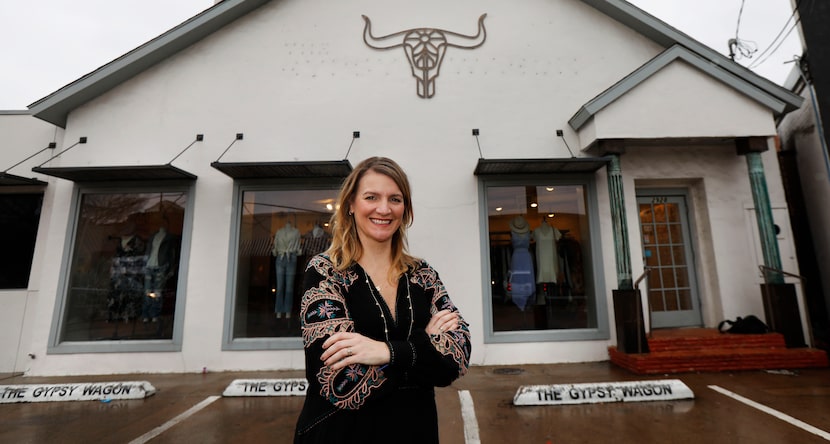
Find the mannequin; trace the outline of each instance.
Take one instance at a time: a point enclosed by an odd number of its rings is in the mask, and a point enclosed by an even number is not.
[[[131,223],[121,231],[119,236],[110,236],[109,239],[117,241],[115,255],[112,259],[110,271],[111,288],[108,300],[108,321],[112,322],[122,318],[126,322],[138,316],[142,301],[145,259],[145,241],[135,233],[135,226]]]
[[[559,271],[559,256],[557,251],[556,243],[562,238],[562,233],[557,229],[549,225],[547,220],[544,217],[540,226],[534,230],[533,235],[536,242],[536,257],[537,268],[536,283],[557,283]],[[544,294],[537,294],[537,304],[544,304]],[[555,289],[556,285],[549,285],[549,289]]]
[[[168,232],[163,225],[159,230],[150,237],[147,243],[144,289],[145,295],[142,311],[143,322],[157,322],[162,310],[163,293],[167,280],[173,275],[177,262],[178,253],[174,236]]]
[[[511,291],[512,299],[519,309],[524,310],[530,297],[535,293],[535,281],[532,257],[529,251],[531,236],[529,225],[523,217],[520,215],[512,219],[510,223],[511,235],[511,242],[513,249],[511,260],[510,276],[509,280],[511,287]]]
[[[276,257],[276,286],[275,317],[280,318],[284,315],[286,318],[290,318],[293,304],[294,282],[296,271],[297,256],[301,253],[300,242],[300,234],[298,229],[293,226],[291,222],[289,222],[275,233],[272,255]]]
[[[331,237],[319,224],[315,224],[311,231],[302,236],[302,254],[308,259],[326,250],[329,246],[331,242]]]

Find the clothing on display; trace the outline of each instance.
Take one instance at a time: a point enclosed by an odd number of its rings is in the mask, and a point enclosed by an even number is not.
[[[556,244],[561,239],[562,235],[558,229],[549,225],[543,218],[541,225],[533,231],[533,237],[536,243],[536,260],[537,266],[536,283],[543,283],[548,282],[553,283],[557,282],[560,269],[559,264],[559,255]]]
[[[108,321],[112,322],[119,320],[127,321],[137,317],[140,313],[144,291],[144,270],[146,262],[145,253],[145,244],[142,238],[134,234],[127,234],[123,236],[111,238],[117,241],[115,256],[111,259],[110,274],[110,289],[107,300]]]
[[[302,236],[302,254],[309,259],[317,254],[321,253],[329,247],[331,243],[331,235],[318,225],[315,225],[311,231]]]
[[[511,244],[513,249],[509,282],[511,290],[512,301],[519,309],[524,310],[528,303],[530,296],[534,295],[536,290],[536,284],[533,260],[529,250],[531,238],[530,228],[526,220],[521,216],[517,216],[510,221],[511,235]]]
[[[300,244],[301,236],[299,230],[292,225],[289,221],[275,233],[272,251],[272,255],[276,257],[275,271],[276,275],[275,313],[278,318],[284,316],[290,317],[292,311],[297,260],[298,255],[302,252]]]
[[[144,285],[145,295],[142,307],[142,319],[145,323],[151,320],[155,323],[162,312],[164,290],[177,265],[178,247],[177,237],[170,233],[162,226],[147,242],[146,261],[144,272]]]
[[[396,306],[391,307],[371,289],[371,279],[358,263],[343,270],[336,270],[327,255],[318,255],[311,259],[305,275],[304,288],[308,289],[302,299],[301,313],[303,340],[306,347],[306,377],[309,383],[304,405],[296,427],[295,444],[306,443],[438,443],[437,415],[434,387],[448,385],[467,370],[471,351],[469,330],[459,313],[459,328],[434,335],[428,334],[425,329],[433,313],[445,309],[456,311],[436,271],[423,261],[402,275],[398,281]],[[352,364],[335,372],[326,367],[319,358],[324,340],[334,333],[355,331],[357,325],[362,335],[388,344],[392,361],[385,365]]]

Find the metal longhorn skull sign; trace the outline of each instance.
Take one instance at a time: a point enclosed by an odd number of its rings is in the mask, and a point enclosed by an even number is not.
[[[473,49],[482,45],[486,38],[486,31],[484,25],[484,20],[487,14],[482,14],[478,20],[478,33],[472,36],[464,35],[449,31],[431,28],[413,28],[384,36],[376,37],[372,35],[371,22],[367,16],[362,16],[365,22],[363,37],[366,44],[373,49],[384,50],[402,47],[404,50],[417,83],[417,94],[422,98],[432,98],[435,93],[435,81],[439,74],[442,61],[448,47],[463,49]]]

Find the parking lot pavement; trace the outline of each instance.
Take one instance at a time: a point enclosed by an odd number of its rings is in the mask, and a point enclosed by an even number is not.
[[[472,367],[469,373],[449,387],[436,390],[442,444],[491,443],[712,443],[826,443],[830,438],[830,368],[780,372],[691,373],[643,378],[606,363]],[[119,375],[49,378],[8,377],[0,381],[0,385],[126,381],[146,380],[156,388],[157,394],[142,400],[83,401],[11,404],[0,404],[0,442],[21,443],[144,443],[179,443],[292,442],[294,423],[303,401],[303,397],[221,397],[222,392],[234,379],[269,379],[302,377],[302,371],[236,373]],[[636,381],[651,379],[679,379],[695,392],[695,400],[570,405],[566,406],[513,406],[512,399],[519,386],[526,385]]]

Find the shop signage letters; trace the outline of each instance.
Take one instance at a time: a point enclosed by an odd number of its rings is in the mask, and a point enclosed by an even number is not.
[[[231,382],[223,392],[223,396],[228,397],[251,396],[305,396],[308,386],[307,380],[303,378],[297,378],[295,379],[238,379]]]
[[[130,381],[128,382],[105,382],[85,383],[51,384],[5,385],[0,387],[0,404],[60,401],[104,401],[128,399],[142,399],[153,395],[156,390],[148,381]]]
[[[566,384],[521,386],[517,391],[514,397],[514,405],[520,406],[531,405],[566,405],[592,403],[660,401],[673,400],[694,399],[694,394],[685,384],[678,380],[664,380],[621,382]]]

